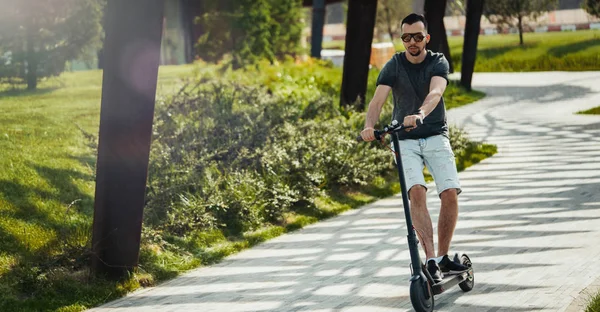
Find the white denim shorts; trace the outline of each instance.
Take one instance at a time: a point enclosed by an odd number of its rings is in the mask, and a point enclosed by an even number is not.
[[[455,162],[455,156],[453,152],[448,138],[442,135],[437,135],[422,139],[411,139],[399,140],[406,185],[408,190],[417,185],[421,185],[427,189],[423,172],[425,165],[433,177],[436,185],[438,196],[447,189],[456,189],[458,194],[462,193]],[[394,149],[392,142],[392,150]]]

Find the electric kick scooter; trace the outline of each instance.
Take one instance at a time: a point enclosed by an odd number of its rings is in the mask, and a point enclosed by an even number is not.
[[[397,133],[406,129],[403,125],[399,124],[397,120],[393,120],[391,124],[386,126],[381,130],[375,130],[375,139],[380,142],[385,135],[391,134],[395,153],[397,167],[401,189],[402,198],[408,232],[408,240],[411,262],[410,295],[411,302],[414,308],[418,312],[429,312],[434,310],[434,297],[457,285],[465,292],[471,291],[474,286],[474,273],[470,258],[465,254],[455,254],[453,261],[468,267],[467,271],[458,274],[450,275],[444,274],[443,280],[436,284],[420,258],[418,246],[419,242],[415,233],[415,229],[412,222],[409,203],[401,157],[398,137]],[[362,141],[362,137],[359,135],[356,140]]]

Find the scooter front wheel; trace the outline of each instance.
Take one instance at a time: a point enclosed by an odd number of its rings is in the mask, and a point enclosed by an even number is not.
[[[459,287],[465,292],[467,292],[473,289],[474,285],[474,272],[472,267],[472,263],[470,259],[466,254],[462,254],[460,258],[460,262],[461,264],[470,268],[468,275],[466,280],[459,284]]]
[[[411,302],[416,312],[432,312],[434,308],[434,298],[432,290],[428,281],[421,278],[413,280],[410,285],[410,294]]]

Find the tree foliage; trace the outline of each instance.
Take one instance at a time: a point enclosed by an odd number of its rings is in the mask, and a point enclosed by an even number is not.
[[[271,6],[271,16],[274,23],[272,27],[273,41],[273,51],[276,57],[280,59],[284,58],[286,56],[295,56],[300,53],[300,42],[302,37],[302,33],[305,24],[302,21],[304,17],[304,13],[302,5],[302,0],[290,0],[286,1],[276,0],[270,0]]]
[[[412,11],[412,0],[379,0],[377,7],[377,15],[375,27],[378,35],[381,36],[385,34],[389,35],[390,40],[398,36],[401,26],[401,20]]]
[[[462,16],[466,15],[466,5],[467,0],[448,0],[447,2],[446,15],[449,16]]]
[[[299,51],[300,42],[303,26],[302,0],[228,0],[226,1],[203,1],[203,15],[198,17],[195,21],[203,32],[197,44],[197,54],[206,61],[216,62],[222,59],[224,55],[232,54],[234,67],[240,67],[264,58],[269,60],[282,59],[287,55],[295,56]]]
[[[67,62],[79,58],[90,49],[98,46],[101,33],[100,23],[102,8],[101,0],[0,0],[1,7],[0,14],[0,79],[17,83],[27,82],[28,89],[35,89],[40,78],[48,77],[57,75],[64,71]]]
[[[529,21],[536,21],[543,13],[553,9],[557,6],[559,0],[530,0],[526,1],[520,0],[497,0],[493,1],[485,1],[484,15],[493,23],[500,27],[504,26],[515,27],[518,29],[520,38],[520,44],[523,45],[523,31],[525,24]]]
[[[593,16],[600,18],[600,0],[585,0],[582,5],[586,12]]]
[[[270,60],[274,60],[273,45],[273,35],[270,30],[275,26],[273,20],[270,14],[270,1],[266,0],[236,0],[231,22],[232,22],[233,56],[233,61],[234,67],[239,67],[249,63],[255,63],[260,59],[265,58]]]

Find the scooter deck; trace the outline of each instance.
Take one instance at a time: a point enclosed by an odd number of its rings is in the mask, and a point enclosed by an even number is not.
[[[473,272],[471,267],[469,270],[462,273],[450,275],[445,275],[442,281],[438,283],[433,285],[432,288],[434,295],[440,294],[464,281],[468,278],[468,274]]]

